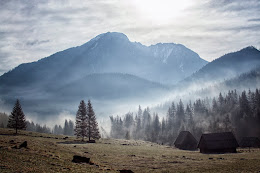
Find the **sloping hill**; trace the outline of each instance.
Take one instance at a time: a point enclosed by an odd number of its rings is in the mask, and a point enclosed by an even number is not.
[[[227,54],[209,63],[203,67],[197,72],[195,73],[190,77],[189,77],[183,81],[187,82],[217,82],[222,81],[225,79],[229,79],[237,76],[243,73],[250,71],[260,65],[260,51],[253,47],[248,47],[239,51],[232,53]]]
[[[73,100],[76,100],[83,97],[85,98],[104,99],[110,100],[120,98],[132,98],[154,96],[167,91],[167,87],[164,86],[158,83],[149,81],[130,74],[110,73],[106,73],[104,74],[90,74],[85,77],[75,81],[67,85],[63,86],[59,88],[53,88],[52,92],[58,94],[58,97],[62,97],[69,98]]]

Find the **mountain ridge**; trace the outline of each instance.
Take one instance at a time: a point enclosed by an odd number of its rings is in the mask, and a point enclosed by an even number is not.
[[[216,59],[202,67],[202,68],[193,74],[189,77],[183,80],[182,82],[199,82],[203,81],[206,82],[210,80],[214,80],[215,81],[220,82],[226,79],[232,78],[241,74],[249,71],[259,66],[260,64],[260,51],[254,47],[253,46],[249,46],[235,52],[228,53]]]

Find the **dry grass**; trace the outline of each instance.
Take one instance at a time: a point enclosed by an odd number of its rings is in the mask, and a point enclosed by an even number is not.
[[[26,132],[21,132],[19,136],[0,135],[0,164],[0,172],[116,172],[121,169],[129,169],[135,172],[194,172],[258,172],[260,169],[260,149],[254,149],[249,152],[248,149],[239,149],[237,154],[202,154],[197,151],[184,151],[166,146],[158,145],[153,143],[141,141],[127,140],[103,139],[94,144],[58,144],[58,142],[70,141],[74,141],[76,138],[63,139],[64,136],[50,135]],[[90,157],[93,165],[85,164],[76,164],[71,162],[72,158],[75,153],[83,156]],[[16,149],[10,148],[15,145],[8,143],[12,139],[18,144],[24,141],[28,141],[28,149]],[[0,134],[11,134],[14,132],[6,129],[0,129]]]

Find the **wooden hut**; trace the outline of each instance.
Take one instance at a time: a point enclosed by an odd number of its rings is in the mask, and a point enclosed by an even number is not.
[[[240,147],[244,148],[249,147],[249,148],[251,147],[256,148],[260,148],[260,142],[259,138],[255,137],[244,137],[240,142]]]
[[[236,153],[236,148],[239,146],[235,137],[232,132],[225,132],[221,133],[217,133],[203,134],[200,139],[198,146],[198,149],[199,147],[201,153],[225,153],[227,152],[232,153]]]
[[[192,134],[188,131],[184,131],[180,132],[177,138],[174,143],[175,147],[176,147],[183,150],[196,150],[197,148],[197,143],[198,143],[197,141]]]

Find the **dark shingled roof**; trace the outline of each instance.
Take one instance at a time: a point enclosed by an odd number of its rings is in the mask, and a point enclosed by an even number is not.
[[[198,146],[198,148],[202,148],[201,147],[213,150],[219,149],[236,148],[239,146],[236,139],[233,134],[232,132],[224,132],[222,133],[217,133],[203,134],[200,139]]]
[[[240,147],[260,147],[260,142],[259,138],[255,137],[244,137],[240,142]]]
[[[174,144],[177,148],[186,149],[196,149],[197,147],[197,141],[192,134],[188,131],[181,131],[178,136],[174,143]]]
[[[181,131],[178,136],[174,143],[174,145],[180,145],[184,142],[185,138],[191,133],[189,131]]]

